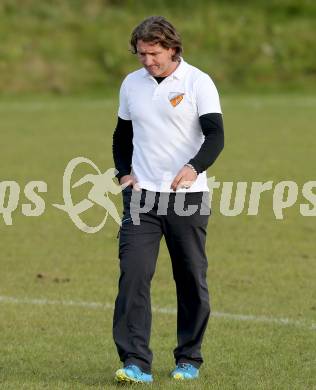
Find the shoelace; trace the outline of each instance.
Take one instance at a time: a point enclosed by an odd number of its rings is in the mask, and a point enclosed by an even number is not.
[[[133,365],[129,365],[124,368],[129,368],[135,371],[136,371],[137,375],[138,375],[142,376],[143,374],[143,373],[137,366]]]
[[[180,363],[178,364],[179,368],[186,370],[189,370],[190,368],[190,364],[186,363]]]

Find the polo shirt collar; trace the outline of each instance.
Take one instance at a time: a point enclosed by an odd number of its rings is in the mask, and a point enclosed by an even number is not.
[[[166,77],[169,77],[175,79],[181,79],[184,75],[186,72],[187,66],[188,66],[187,64],[181,56],[180,58],[180,63],[173,73],[170,75]],[[145,77],[154,79],[154,78],[144,67],[143,69],[143,76]]]

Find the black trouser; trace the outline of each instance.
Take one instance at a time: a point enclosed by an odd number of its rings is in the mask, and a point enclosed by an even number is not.
[[[159,197],[169,196],[169,194],[156,193],[153,207],[150,211],[140,214],[140,224],[136,225],[132,222],[130,211],[130,203],[132,191],[129,187],[123,191],[124,212],[120,234],[119,247],[120,269],[119,290],[115,305],[113,324],[113,335],[121,361],[126,365],[131,364],[136,364],[146,372],[151,372],[152,353],[149,347],[151,324],[151,312],[150,289],[151,280],[154,275],[161,237],[164,235],[172,263],[173,275],[176,285],[178,311],[177,316],[177,337],[178,345],[174,351],[175,363],[188,362],[198,368],[202,364],[201,347],[202,340],[210,314],[209,297],[206,279],[207,261],[205,251],[206,231],[209,215],[200,215],[202,200],[204,205],[206,200],[208,207],[208,194],[203,192],[170,194],[168,209],[167,215],[157,215]],[[184,211],[188,205],[199,205],[199,209],[191,216],[178,216],[173,207],[176,194],[181,197],[184,202]],[[142,189],[141,198],[141,207],[144,203],[147,191]]]

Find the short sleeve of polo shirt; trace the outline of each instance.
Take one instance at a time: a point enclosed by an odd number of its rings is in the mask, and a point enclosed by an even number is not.
[[[205,114],[214,113],[222,113],[220,104],[219,95],[215,85],[211,78],[207,74],[203,73],[204,74],[200,75],[195,84],[195,95],[198,113],[199,117]]]
[[[120,89],[119,98],[119,104],[118,115],[121,119],[126,120],[131,120],[131,118],[128,105],[128,96],[126,79],[125,79],[122,84]]]

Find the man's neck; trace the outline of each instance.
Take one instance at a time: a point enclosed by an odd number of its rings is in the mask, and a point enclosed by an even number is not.
[[[181,60],[177,60],[175,61],[174,61],[172,65],[174,65],[170,68],[172,69],[166,74],[159,76],[157,77],[164,77],[164,78],[169,76],[177,69],[180,64]]]

